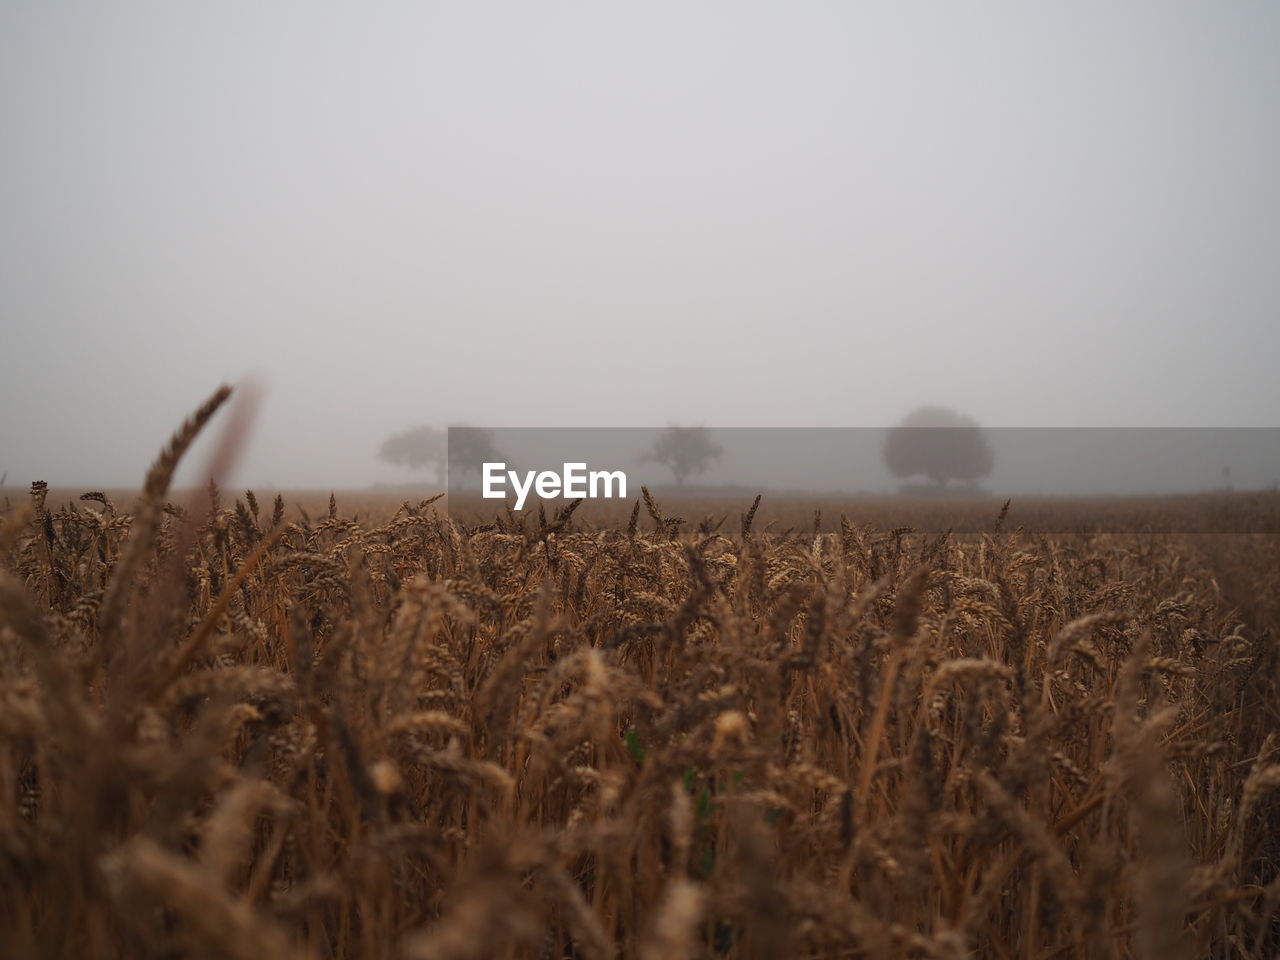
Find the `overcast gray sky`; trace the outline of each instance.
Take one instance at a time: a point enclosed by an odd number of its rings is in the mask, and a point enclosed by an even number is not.
[[[1280,425],[1280,3],[780,3],[69,3],[0,1],[0,467],[12,483],[135,484],[170,429],[220,381],[256,374],[267,391],[239,482],[344,486],[403,476],[372,456],[385,433],[416,422],[518,425],[887,425],[921,402],[949,403],[992,425]]]

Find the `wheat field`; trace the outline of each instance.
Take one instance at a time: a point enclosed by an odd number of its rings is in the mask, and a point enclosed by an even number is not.
[[[335,498],[317,512],[212,490],[182,505],[170,496],[175,465],[226,397],[220,391],[173,435],[131,505],[95,491],[61,504],[40,484],[4,507],[0,539],[0,941],[7,957],[466,958],[836,958],[1273,957],[1280,948],[1280,718],[1277,707],[1280,552],[1275,537],[1046,536],[991,515],[986,533],[951,537],[843,519],[836,529],[763,530],[749,500],[718,525],[671,519],[647,492],[619,524],[598,525],[561,513],[463,524],[427,500],[353,518]]]

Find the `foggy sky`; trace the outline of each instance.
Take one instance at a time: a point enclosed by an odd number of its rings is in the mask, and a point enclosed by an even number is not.
[[[0,469],[12,484],[136,485],[169,431],[220,382],[255,375],[266,390],[254,437],[236,478],[242,483],[341,487],[408,476],[373,457],[383,435],[412,424],[568,425],[887,426],[920,403],[951,404],[991,426],[1276,426],[1280,402],[1280,64],[1280,6],[1264,3],[405,3],[0,3]]]

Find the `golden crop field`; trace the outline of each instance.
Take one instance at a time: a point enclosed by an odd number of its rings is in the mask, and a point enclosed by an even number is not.
[[[765,526],[749,499],[675,522],[646,494],[619,524],[589,525],[567,511],[466,525],[429,502],[296,504],[214,492],[184,506],[168,502],[175,465],[219,404],[211,401],[172,437],[133,504],[90,492],[68,505],[41,486],[5,505],[0,535],[0,950],[10,957],[411,958],[836,958],[1273,957],[1280,948],[1279,546],[1276,537],[1043,534],[992,512],[983,534],[920,534],[865,515]]]

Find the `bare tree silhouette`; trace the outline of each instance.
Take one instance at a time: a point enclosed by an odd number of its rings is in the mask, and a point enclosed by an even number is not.
[[[645,455],[645,459],[663,464],[671,470],[678,485],[682,486],[688,477],[703,471],[723,454],[722,448],[712,440],[710,430],[705,427],[685,427],[673,425],[665,429]]]

